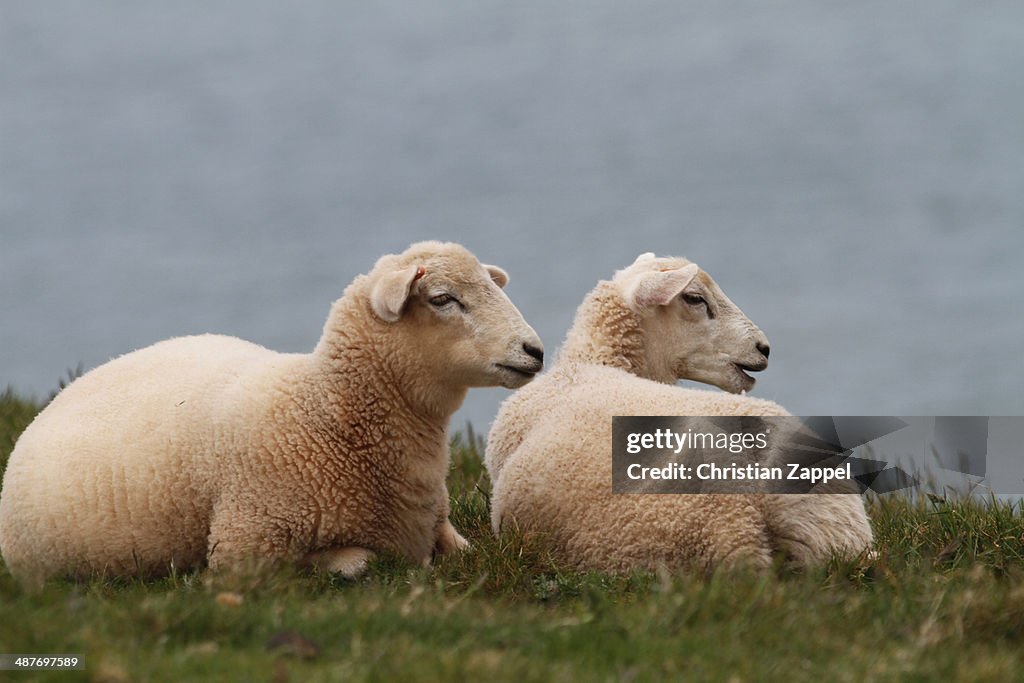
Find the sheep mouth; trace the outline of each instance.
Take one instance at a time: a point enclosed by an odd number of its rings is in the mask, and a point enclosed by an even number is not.
[[[744,390],[748,390],[756,384],[756,379],[749,374],[751,372],[760,372],[767,368],[767,363],[761,363],[756,365],[733,362],[732,364],[738,374],[741,378],[744,385]]]
[[[520,367],[504,364],[496,364],[496,367],[511,373],[515,376],[528,380],[533,379],[536,375],[538,371]]]

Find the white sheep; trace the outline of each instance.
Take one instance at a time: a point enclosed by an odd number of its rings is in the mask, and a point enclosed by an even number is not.
[[[280,354],[236,338],[209,335],[171,339],[115,359],[77,379],[54,399],[21,436],[10,458],[0,497],[0,552],[14,576],[37,582],[50,576],[94,573],[151,575],[208,564],[215,569],[284,562],[308,563],[349,575],[360,573],[374,552],[390,551],[425,564],[434,551],[447,552],[467,545],[447,519],[448,421],[471,387],[500,385],[513,388],[526,384],[542,366],[542,343],[501,289],[509,279],[501,268],[483,265],[461,245],[426,242],[380,259],[369,274],[357,277],[334,304],[315,350],[308,354]]]
[[[493,483],[491,524],[497,534],[504,525],[514,525],[527,534],[544,534],[564,561],[581,568],[609,570],[696,566],[705,568],[743,564],[766,568],[779,553],[801,567],[823,562],[834,554],[851,556],[871,547],[872,534],[860,496],[848,494],[768,495],[741,494],[685,495],[612,494],[612,415],[789,415],[775,403],[742,395],[755,384],[748,372],[765,369],[770,346],[762,332],[728,299],[709,275],[687,260],[643,255],[609,281],[601,281],[582,303],[555,365],[543,376],[504,401],[489,435],[485,459]],[[735,393],[731,394],[670,386],[680,378],[699,380]]]

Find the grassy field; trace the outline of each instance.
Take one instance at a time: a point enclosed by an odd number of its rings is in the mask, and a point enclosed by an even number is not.
[[[878,558],[858,563],[837,563],[810,573],[614,576],[561,570],[540,547],[529,547],[515,538],[495,539],[489,530],[488,483],[480,462],[481,440],[469,431],[453,439],[452,520],[474,545],[472,552],[442,559],[429,571],[387,558],[376,562],[367,576],[357,581],[285,572],[255,580],[191,573],[153,581],[54,582],[41,593],[25,593],[0,564],[0,653],[80,653],[88,670],[71,672],[0,672],[0,680],[184,681],[189,680],[320,681],[561,680],[611,681],[708,680],[738,681],[789,680],[1024,680],[1024,514],[1015,506],[933,498],[915,503],[894,495],[871,501],[871,514],[878,541]],[[17,436],[39,407],[8,393],[0,395],[0,470]]]

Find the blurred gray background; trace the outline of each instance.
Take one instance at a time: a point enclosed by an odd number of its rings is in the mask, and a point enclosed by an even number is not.
[[[44,397],[68,366],[94,367],[114,356],[174,335],[211,331],[237,335],[283,351],[305,351],[315,344],[331,301],[380,255],[424,238],[456,240],[512,273],[508,292],[554,353],[584,293],[645,250],[687,256],[706,268],[773,342],[771,364],[754,393],[778,400],[796,414],[1024,414],[1021,374],[1024,339],[1024,3],[963,1],[842,3],[643,0],[631,2],[203,2],[19,2],[0,5],[0,385]],[[456,420],[486,429],[506,391],[474,390]]]

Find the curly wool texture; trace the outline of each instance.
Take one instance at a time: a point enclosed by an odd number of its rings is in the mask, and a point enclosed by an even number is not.
[[[583,305],[579,308],[573,325],[569,332],[560,352],[559,359],[561,363],[589,363],[622,369],[640,377],[649,377],[650,373],[646,357],[644,333],[639,315],[625,306],[620,292],[614,282],[602,281],[588,294]]]
[[[578,568],[617,571],[665,567],[707,569],[740,565],[768,568],[779,553],[798,566],[819,565],[834,554],[851,556],[870,548],[872,535],[861,497],[848,494],[778,495],[675,495],[611,494],[611,417],[615,415],[788,415],[784,409],[773,402],[740,395],[670,386],[675,377],[654,382],[640,315],[627,307],[613,282],[601,282],[581,305],[556,365],[549,372],[504,401],[489,435],[485,459],[492,481],[492,525],[495,533],[512,524],[524,533],[544,535],[564,562]]]
[[[439,386],[436,375],[447,359],[438,347],[422,348],[413,340],[434,333],[416,320],[403,325],[385,323],[371,312],[372,274],[357,277],[332,308],[320,342],[312,354],[281,354],[235,338],[211,335],[172,339],[123,356],[83,375],[58,395],[21,436],[10,458],[0,499],[0,551],[14,576],[38,580],[57,575],[99,572],[124,575],[155,574],[202,565],[233,568],[256,561],[301,561],[310,553],[348,549],[395,552],[416,561],[428,561],[436,545],[444,551],[465,543],[447,521],[448,419],[465,397],[467,386]],[[376,268],[422,263],[431,271],[470,281],[488,279],[477,259],[460,246],[423,242],[401,256],[383,257]],[[511,330],[524,323],[511,304],[498,312]]]

